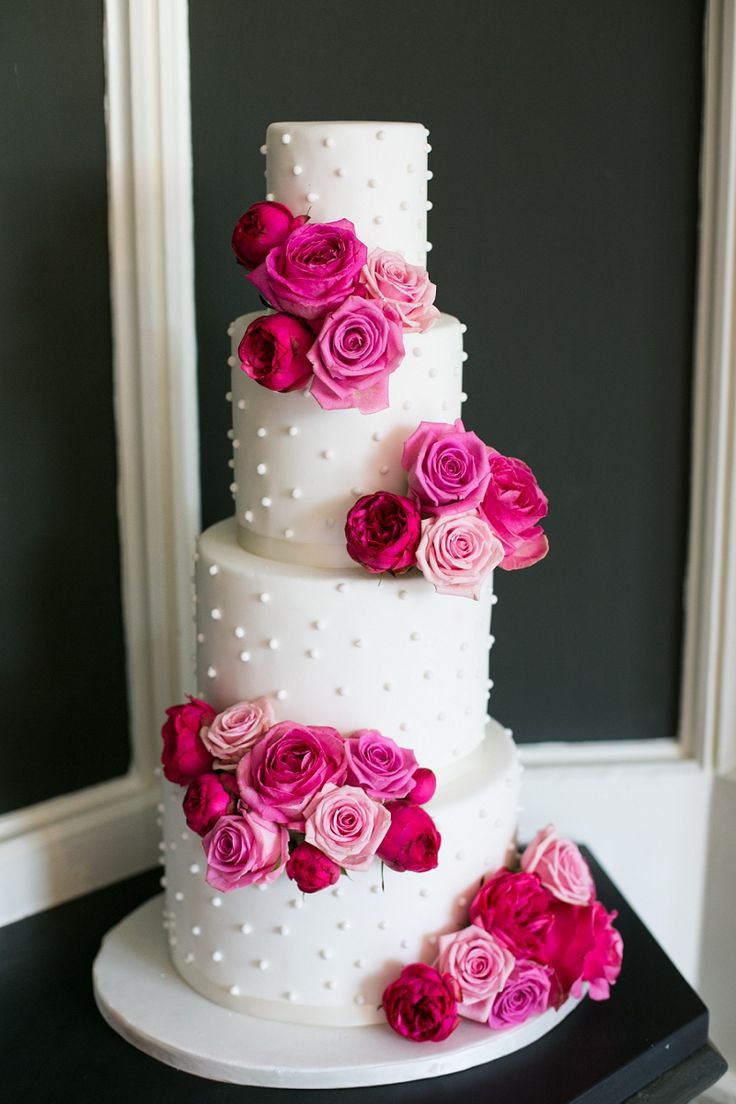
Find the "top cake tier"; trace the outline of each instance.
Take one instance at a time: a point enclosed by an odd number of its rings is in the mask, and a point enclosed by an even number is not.
[[[309,212],[313,222],[329,222],[347,218],[354,223],[358,237],[371,250],[376,247],[401,253],[409,263],[426,266],[427,179],[428,130],[419,123],[349,121],[309,122],[278,122],[269,124],[265,148],[268,198],[284,203],[296,214]]]

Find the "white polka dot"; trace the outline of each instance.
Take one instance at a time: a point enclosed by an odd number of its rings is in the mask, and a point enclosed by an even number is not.
[[[270,650],[274,650],[278,649],[279,643],[276,638],[272,638],[268,640],[267,645]]]
[[[246,663],[250,661],[251,657],[250,652],[246,651],[241,651],[239,655],[240,661]]]
[[[244,520],[249,523],[252,523],[254,519],[253,511],[247,509],[244,513]]]
[[[291,490],[291,498],[298,501],[302,496],[302,489],[296,487]]]
[[[294,530],[290,528],[286,528],[283,532],[284,538],[288,540],[292,539],[294,535]]]
[[[319,955],[322,959],[327,960],[331,959],[333,955],[332,949],[327,948],[323,948],[319,950]]]
[[[260,959],[257,963],[258,968],[263,971],[267,970],[269,968],[269,964],[268,960],[264,959]]]
[[[240,927],[241,933],[245,935],[252,933],[252,925],[248,923],[243,923]]]
[[[287,691],[283,689],[279,689],[276,694],[276,696],[279,701],[283,701],[287,699],[288,695]]]
[[[215,678],[217,673],[215,668],[214,667],[210,665],[207,670],[207,676],[210,678]]]
[[[222,898],[218,896],[211,897],[211,905],[216,908],[221,907],[222,903]]]
[[[234,984],[229,987],[229,992],[231,996],[240,996],[240,989],[238,985]]]
[[[370,178],[368,181],[368,187],[372,189],[374,189],[378,187],[378,181],[374,178]]]
[[[319,198],[318,194],[314,192],[309,192],[307,195],[307,199],[309,203],[315,203]]]
[[[292,139],[291,134],[287,132],[282,134],[281,139],[282,144],[287,145],[291,143]]]
[[[271,598],[270,594],[266,592],[259,593],[259,601],[264,604],[270,602]]]
[[[214,608],[210,611],[210,615],[213,620],[220,620],[222,615],[220,608]]]
[[[386,132],[383,130],[378,130],[376,133],[376,139],[380,141],[384,140],[386,136]]]
[[[241,398],[240,400],[239,398],[237,405],[238,409],[242,411],[246,409],[246,400]]]
[[[223,960],[223,954],[220,950],[216,950],[212,952],[211,958],[213,962],[218,963]]]
[[[332,148],[335,143],[335,138],[328,136],[323,139],[323,146],[327,148]]]
[[[246,633],[244,628],[240,626],[236,626],[233,631],[236,638],[241,639],[245,637]]]
[[[382,225],[384,221],[384,220],[383,216],[379,214],[379,215],[374,216],[373,221],[375,225]]]
[[[256,465],[256,473],[260,476],[264,476],[268,471],[266,463],[261,462]]]
[[[297,164],[293,166],[292,171],[293,176],[300,176],[303,172],[302,166]]]
[[[257,437],[261,438],[265,438],[267,435],[267,429],[262,426],[257,428],[256,433]]]
[[[347,174],[347,170],[343,167],[340,167],[335,170],[335,175],[340,178],[345,178]]]
[[[261,498],[261,505],[265,508],[270,508],[272,504],[272,500],[269,496],[265,496]]]
[[[324,449],[321,454],[322,458],[328,460],[332,460],[334,457],[334,451],[331,449]]]

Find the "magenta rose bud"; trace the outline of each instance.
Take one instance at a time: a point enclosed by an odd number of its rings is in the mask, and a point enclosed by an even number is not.
[[[413,784],[412,788],[407,795],[407,800],[413,804],[418,805],[423,805],[428,803],[434,795],[437,785],[436,778],[433,771],[427,768],[419,768],[414,772],[413,779]]]
[[[422,534],[416,553],[418,566],[426,579],[433,584],[437,593],[467,597],[476,600],[480,599],[485,582],[503,558],[503,547],[478,509],[468,513],[436,516],[426,519],[421,523]]]
[[[311,320],[321,318],[355,292],[358,286],[361,270],[367,259],[367,247],[356,237],[354,225],[345,219],[325,224],[311,223],[298,227],[284,241],[269,252],[263,261],[248,277],[266,300],[277,309]]]
[[[439,1042],[449,1037],[459,1024],[458,1005],[460,988],[451,976],[442,974],[432,967],[421,963],[415,963],[404,968],[398,978],[387,986],[383,993],[382,1004],[387,1021],[392,1029],[403,1037],[416,1042]]]
[[[215,712],[206,702],[188,695],[187,703],[172,706],[166,710],[167,719],[161,730],[163,745],[161,760],[165,777],[170,781],[182,785],[187,785],[199,775],[211,770],[213,758],[202,742],[200,735],[200,730],[214,718]]]
[[[388,303],[398,311],[404,331],[425,332],[439,316],[439,310],[433,305],[437,287],[430,281],[425,268],[410,264],[399,254],[379,249],[373,249],[361,274],[361,279],[368,297],[380,299]]]
[[[538,832],[522,854],[521,867],[523,871],[536,875],[543,886],[557,899],[568,904],[583,905],[591,903],[595,895],[595,885],[588,866],[576,845],[572,842],[560,838],[551,824]]]
[[[391,815],[391,822],[387,832],[378,850],[379,857],[392,869],[399,871],[425,872],[437,867],[441,837],[432,819],[426,811],[418,805],[405,802],[395,802],[386,806]]]
[[[347,550],[351,558],[373,573],[391,572],[398,575],[416,564],[416,550],[420,537],[421,518],[417,507],[410,499],[385,491],[380,491],[371,495],[361,497],[349,511],[345,527]]]
[[[495,936],[518,958],[536,958],[545,941],[553,921],[550,896],[535,875],[501,869],[481,886],[471,904],[469,915],[472,922]]]
[[[311,844],[304,841],[295,847],[286,865],[286,875],[296,883],[299,890],[305,893],[314,893],[335,884],[341,875],[341,868],[330,858]]]
[[[358,730],[347,739],[345,745],[348,764],[347,780],[350,784],[362,787],[368,795],[378,800],[394,800],[406,797],[413,786],[417,762],[412,750],[399,747],[394,741],[375,730]]]
[[[495,997],[503,988],[513,969],[514,957],[496,938],[475,925],[470,925],[460,931],[442,935],[439,940],[439,954],[436,965],[438,970],[453,977],[458,984],[461,995],[458,1011],[463,1016],[479,1022],[487,1022]]]
[[[527,960],[517,960],[511,973],[500,993],[495,998],[488,1019],[488,1025],[493,1029],[500,1029],[523,1023],[529,1019],[544,1012],[549,1006],[554,975],[550,967]]]
[[[314,334],[306,324],[291,315],[278,314],[259,316],[249,324],[239,346],[240,367],[251,379],[272,391],[283,393],[306,387],[312,375],[312,368],[306,356],[314,341]]]
[[[542,559],[548,552],[548,541],[538,523],[547,514],[548,500],[539,487],[532,471],[524,462],[512,457],[506,457],[490,447],[488,451],[490,478],[481,508],[504,548],[504,558],[500,565],[505,570],[514,570],[530,566]]]
[[[203,846],[207,860],[206,882],[210,885],[225,892],[253,884],[270,884],[280,875],[288,857],[288,833],[283,827],[268,821],[249,811],[238,815],[228,815],[221,817],[203,839]]]
[[[388,407],[388,377],[401,363],[405,353],[402,327],[398,313],[388,303],[351,295],[325,317],[316,340],[308,354],[314,373],[311,393],[322,408],[327,410],[356,408],[365,414],[375,413]]]
[[[233,778],[227,774],[219,774],[210,772],[199,776],[189,784],[183,803],[183,809],[188,827],[198,835],[203,836],[211,829],[220,817],[231,814],[235,811],[238,799],[237,789]]]
[[[415,497],[423,515],[437,515],[464,512],[480,504],[486,491],[490,477],[490,466],[487,446],[475,434],[466,430],[461,420],[457,419],[454,424],[422,422],[404,444],[402,466],[408,472],[410,493]]]
[[[386,808],[374,800],[361,788],[347,785],[338,786],[328,782],[313,799],[305,811],[305,835],[307,841],[327,855],[341,867],[353,870],[364,870],[369,867],[389,827],[390,815]]]
[[[251,701],[245,701],[237,703],[216,716],[211,724],[203,727],[201,733],[202,742],[215,759],[215,766],[219,769],[228,769],[233,770],[247,749],[253,745],[274,723],[273,706],[267,698],[262,697]]]
[[[254,204],[239,219],[234,229],[232,237],[232,247],[239,264],[250,270],[261,264],[271,249],[281,244],[293,230],[304,224],[306,216],[294,216],[286,205],[272,201],[262,201]]]

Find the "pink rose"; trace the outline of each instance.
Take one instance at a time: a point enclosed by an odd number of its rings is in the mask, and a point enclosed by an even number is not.
[[[488,448],[490,478],[481,508],[504,548],[504,559],[500,565],[506,571],[530,566],[544,557],[548,550],[548,540],[537,522],[547,514],[548,503],[531,470],[523,461],[502,455],[495,450]]]
[[[506,948],[493,936],[473,924],[460,931],[442,935],[439,940],[439,954],[436,965],[441,973],[448,974],[456,980],[460,988],[461,1000],[458,1010],[461,1015],[479,1022],[487,1022],[490,1014],[494,999],[503,988],[514,966],[514,958]]]
[[[535,873],[542,884],[556,899],[571,904],[583,905],[591,903],[595,894],[595,885],[590,871],[577,846],[570,841],[560,839],[552,825],[548,825],[545,829],[540,830],[521,856],[521,868],[528,873]]]
[[[401,363],[405,353],[400,319],[394,308],[384,302],[350,295],[325,317],[316,340],[308,354],[314,373],[311,393],[322,408],[327,410],[356,408],[366,415],[388,408],[388,377]]]
[[[166,710],[167,720],[162,727],[163,748],[161,759],[164,775],[169,781],[182,785],[186,785],[199,775],[210,770],[212,766],[212,757],[200,739],[200,729],[214,718],[214,710],[206,702],[188,695],[187,703],[172,706]]]
[[[614,911],[609,914],[601,903],[596,901],[592,907],[592,923],[593,945],[584,958],[582,976],[572,987],[573,996],[582,996],[582,981],[589,982],[589,994],[592,1000],[606,1000],[610,995],[610,987],[617,979],[621,969],[623,954],[623,941],[621,935],[612,925],[618,914]]]
[[[392,869],[399,871],[425,872],[437,867],[441,836],[429,814],[418,805],[400,801],[391,803],[386,807],[390,815],[391,823],[378,850],[379,857]]]
[[[383,993],[382,1004],[387,1021],[393,1030],[405,1038],[418,1042],[439,1042],[449,1037],[459,1024],[458,1003],[460,997],[458,985],[450,975],[442,975],[432,967],[419,962],[404,968],[398,978],[387,986]]]
[[[397,574],[405,571],[416,564],[416,550],[420,536],[420,513],[412,500],[386,491],[380,491],[371,495],[361,497],[349,511],[345,527],[348,555],[369,571],[379,573],[387,571]]]
[[[203,845],[207,860],[206,882],[210,885],[225,892],[252,884],[267,884],[274,881],[280,874],[286,862],[288,854],[288,833],[283,827],[263,819],[253,812],[246,812],[241,815],[229,815],[221,817],[203,839]]]
[[[381,299],[395,308],[399,315],[405,331],[425,332],[439,316],[439,310],[433,305],[436,293],[436,286],[430,282],[426,268],[407,263],[400,254],[374,248],[360,276],[369,298]]]
[[[293,230],[304,224],[307,216],[293,216],[288,207],[281,203],[270,201],[264,201],[253,204],[238,221],[233,232],[232,247],[238,262],[248,269],[253,269],[262,262],[270,250],[284,241]]]
[[[367,259],[367,247],[356,238],[354,225],[345,219],[325,224],[309,223],[294,230],[283,243],[270,250],[263,262],[248,277],[267,301],[276,308],[309,320],[321,318],[356,291],[361,270]]]
[[[477,509],[469,513],[431,518],[422,521],[422,535],[417,550],[417,563],[424,577],[433,584],[437,593],[470,597],[476,600],[480,598],[484,582],[503,558],[503,548],[485,519]]]
[[[199,776],[189,784],[183,803],[183,809],[187,824],[192,831],[201,836],[206,834],[220,817],[231,814],[235,811],[238,798],[237,788],[231,776],[226,774],[206,773]]]
[[[393,800],[406,797],[414,785],[414,772],[419,768],[413,750],[400,747],[391,739],[374,730],[356,730],[345,743],[348,765],[347,783],[362,787],[368,795],[378,800]]]
[[[411,803],[417,805],[423,805],[428,803],[434,795],[437,786],[436,779],[434,772],[427,768],[418,768],[415,772],[413,778],[413,786],[407,796],[407,800]]]
[[[207,749],[215,758],[217,767],[221,769],[234,768],[245,752],[250,747],[270,728],[274,721],[273,706],[267,698],[261,697],[251,702],[245,701],[235,704],[216,716],[209,726],[204,726],[201,733],[201,739]]]
[[[243,802],[266,819],[285,824],[296,830],[303,830],[305,810],[315,795],[327,782],[342,783],[348,773],[344,741],[337,731],[328,727],[306,726],[286,721],[273,726],[257,743],[247,750],[237,767],[238,785]]]
[[[523,1023],[532,1017],[540,1014],[548,1008],[554,974],[550,967],[527,960],[517,960],[511,973],[504,987],[494,1000],[488,1020],[489,1027],[499,1029]]]
[[[487,448],[476,434],[465,430],[462,422],[459,418],[454,424],[422,422],[405,443],[401,463],[409,475],[409,489],[418,502],[423,515],[436,515],[464,512],[481,502],[486,491],[490,477],[490,468]]]
[[[278,313],[258,317],[249,324],[240,343],[238,351],[242,369],[251,379],[272,391],[283,393],[306,387],[313,372],[306,355],[314,342],[314,334],[304,322],[288,314]]]
[[[481,886],[470,906],[470,920],[498,938],[517,958],[536,958],[553,922],[550,897],[535,875],[501,869]]]
[[[300,891],[304,893],[311,893],[316,892],[335,884],[339,879],[341,872],[340,867],[330,858],[311,844],[303,841],[295,847],[286,865],[287,876],[296,883]]]
[[[355,870],[364,870],[368,868],[389,826],[391,816],[385,807],[372,799],[360,788],[348,785],[338,786],[328,781],[313,799],[305,811],[305,831],[306,841],[312,844],[343,868]]]

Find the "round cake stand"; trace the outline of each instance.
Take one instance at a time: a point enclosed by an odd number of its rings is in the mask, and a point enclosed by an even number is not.
[[[399,1083],[454,1073],[494,1060],[535,1042],[563,1020],[579,1002],[569,999],[559,1011],[550,1010],[524,1025],[496,1033],[466,1020],[444,1043],[415,1044],[396,1035],[385,1025],[346,1028],[306,1026],[260,1019],[226,1009],[197,994],[181,978],[172,965],[161,923],[163,897],[159,896],[147,901],[106,934],[93,967],[94,992],[98,1007],[108,1024],[132,1045],[168,1065],[205,1078],[239,1084],[288,1088],[341,1088]]]

